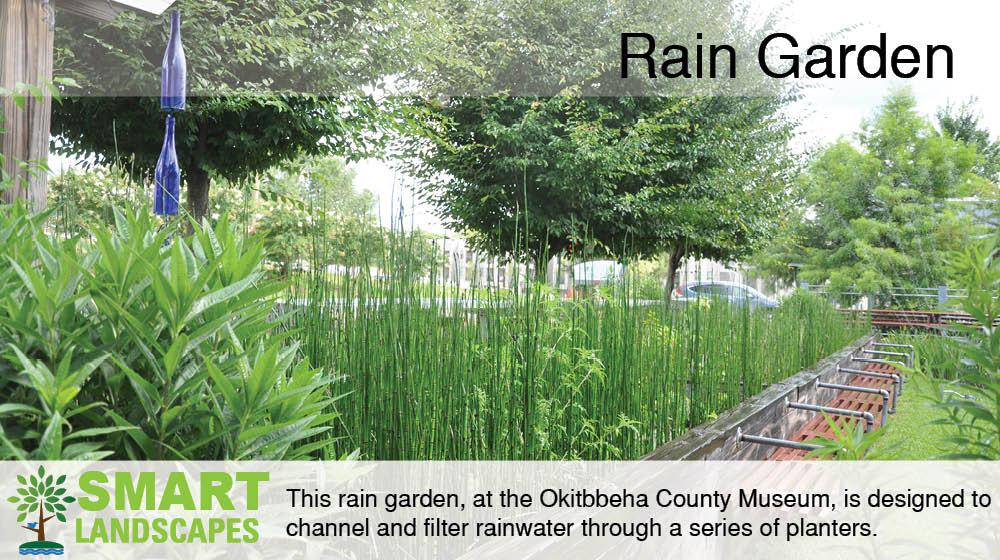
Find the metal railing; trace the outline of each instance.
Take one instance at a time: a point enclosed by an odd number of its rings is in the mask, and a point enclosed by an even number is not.
[[[817,381],[817,387],[836,390],[869,394],[875,394],[881,396],[883,400],[883,404],[881,414],[881,425],[885,425],[887,421],[891,396],[888,390],[868,387],[847,385],[846,384],[826,383]]]
[[[884,356],[899,357],[906,358],[907,367],[912,367],[912,355],[908,353],[897,352],[889,351],[875,350],[865,349],[861,349],[860,352],[862,353],[869,354],[875,356]]]
[[[885,364],[896,365],[904,367],[908,367],[906,363],[901,361],[870,358],[864,358],[854,356],[856,357],[852,357],[852,361],[860,362],[864,363]]]
[[[816,412],[849,417],[860,418],[865,421],[865,433],[873,431],[875,420],[874,415],[866,411],[860,411],[805,403],[793,402],[786,398],[785,401],[787,408]]]
[[[744,434],[741,428],[737,428],[737,441],[780,447],[809,451],[820,449],[820,445],[777,438],[755,435]]]
[[[842,291],[831,291],[826,285],[812,285],[806,282],[800,282],[801,288],[812,293],[825,296],[839,302],[851,303],[850,309],[872,309],[877,301],[900,302],[909,301],[926,307],[930,303],[936,303],[937,308],[944,309],[949,302],[968,298],[967,290],[950,288],[946,285],[934,287],[909,287],[895,286],[879,292],[868,292],[852,287]]]
[[[889,373],[842,367],[837,363],[836,373],[847,373],[858,376],[892,380],[893,392],[882,388],[824,382],[816,378],[816,387],[846,392],[854,392],[878,395],[882,398],[880,425],[885,426],[888,421],[888,414],[895,413],[898,400],[903,391],[904,380],[901,373],[893,372]],[[908,344],[882,343],[874,342],[868,347],[860,347],[856,353],[902,358],[906,361],[859,357],[853,354],[849,357],[851,361],[906,367],[913,363],[914,347]],[[807,403],[793,402],[786,396],[785,401],[786,408],[863,419],[865,433],[869,433],[875,429],[875,417],[872,412]],[[779,438],[743,433],[742,427],[737,427],[736,438],[738,444],[742,442],[807,451],[819,450],[822,445]],[[909,351],[879,350],[875,349],[904,349]]]
[[[856,376],[860,376],[885,379],[889,379],[893,381],[894,389],[894,397],[891,402],[891,407],[888,413],[894,413],[896,408],[896,403],[901,393],[902,381],[901,375],[894,373],[883,373],[851,368],[840,367],[839,363],[836,367],[837,372],[843,372],[852,374]]]

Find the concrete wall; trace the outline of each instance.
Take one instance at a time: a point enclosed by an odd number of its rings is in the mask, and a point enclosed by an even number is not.
[[[763,460],[773,453],[775,447],[736,442],[736,432],[739,427],[747,434],[786,439],[797,431],[813,416],[812,412],[787,409],[785,400],[823,405],[836,395],[837,390],[816,388],[816,382],[820,377],[824,382],[845,383],[851,374],[836,372],[836,366],[849,367],[852,354],[878,336],[871,334],[858,339],[843,349],[820,361],[814,368],[805,370],[768,387],[761,393],[719,416],[716,420],[694,428],[683,436],[658,448],[643,458],[643,460]]]

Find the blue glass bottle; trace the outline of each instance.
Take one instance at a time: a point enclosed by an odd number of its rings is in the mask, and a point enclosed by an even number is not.
[[[174,215],[178,213],[180,190],[180,170],[174,141],[175,117],[169,114],[166,118],[166,129],[164,142],[155,171],[154,180],[154,213],[161,215]]]
[[[162,63],[161,76],[161,109],[169,112],[185,110],[186,105],[186,60],[181,39],[181,18],[179,9],[171,12],[170,23],[170,35]]]

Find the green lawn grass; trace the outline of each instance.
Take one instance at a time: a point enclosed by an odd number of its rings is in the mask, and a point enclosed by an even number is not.
[[[898,405],[896,413],[890,416],[883,435],[870,451],[870,457],[878,459],[905,460],[926,460],[936,458],[946,452],[942,441],[953,431],[950,426],[931,424],[935,419],[948,419],[945,411],[933,407],[933,397],[938,394],[939,381],[922,375],[911,374],[908,379]]]

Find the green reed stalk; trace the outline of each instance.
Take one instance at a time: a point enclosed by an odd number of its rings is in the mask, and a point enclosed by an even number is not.
[[[383,244],[370,249],[349,275],[315,271],[298,279],[289,324],[300,329],[311,361],[342,376],[335,393],[349,393],[337,403],[343,424],[336,427],[344,442],[371,459],[625,459],[638,457],[828,355],[860,336],[867,327],[845,321],[833,307],[805,293],[791,296],[776,310],[752,309],[715,300],[683,304],[641,301],[627,278],[598,297],[567,299],[537,282],[524,267],[513,267],[514,288],[508,291],[491,282],[474,282],[470,288],[439,281],[437,268],[419,270],[413,236],[396,231],[387,235]],[[371,271],[376,261],[382,263],[380,272]]]

